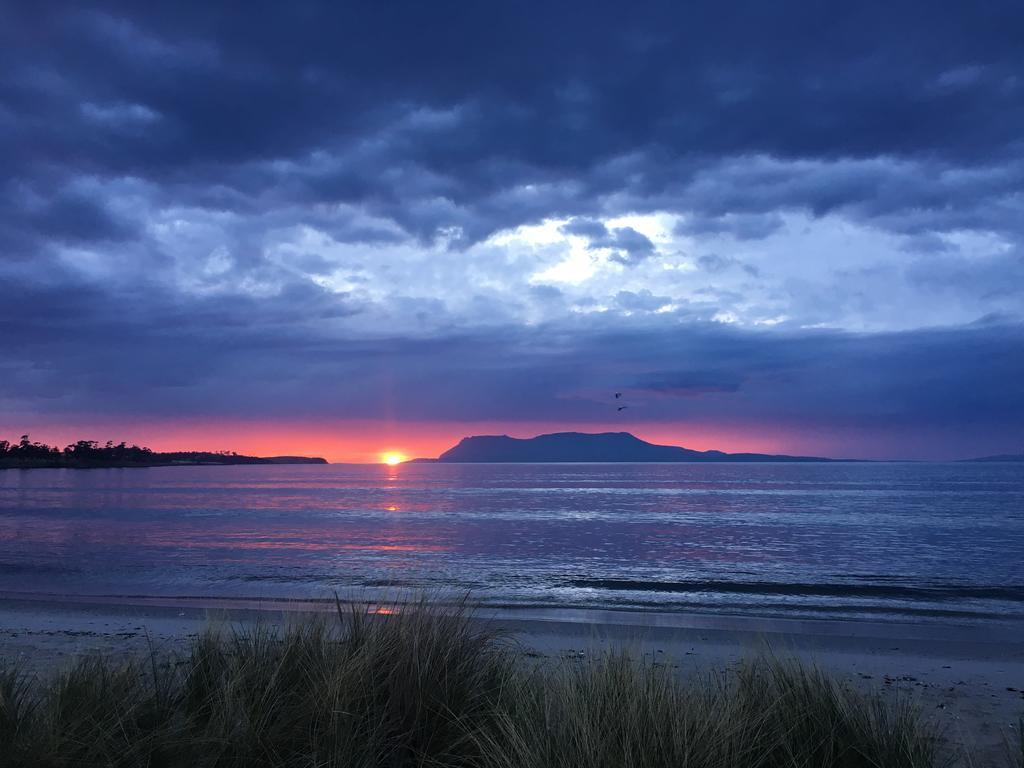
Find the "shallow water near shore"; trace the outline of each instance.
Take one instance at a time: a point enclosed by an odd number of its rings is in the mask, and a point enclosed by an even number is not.
[[[463,594],[489,605],[706,612],[800,618],[851,618],[921,622],[1017,624],[1024,621],[1024,468],[1020,464],[657,464],[217,466],[94,470],[13,470],[0,472],[0,591],[54,595],[230,597],[280,599],[330,595],[382,595],[404,589]]]

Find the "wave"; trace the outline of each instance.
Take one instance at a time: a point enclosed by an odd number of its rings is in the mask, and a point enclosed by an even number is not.
[[[601,589],[615,591],[690,593],[752,594],[788,596],[841,597],[865,597],[919,600],[943,600],[982,599],[1024,602],[1024,585],[984,585],[928,584],[916,586],[906,586],[885,584],[819,583],[742,582],[706,580],[682,581],[656,581],[617,579],[573,579],[561,584],[566,587]]]

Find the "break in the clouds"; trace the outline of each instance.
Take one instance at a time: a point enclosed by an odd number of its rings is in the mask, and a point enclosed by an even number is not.
[[[736,424],[792,436],[830,434],[891,443],[893,456],[927,433],[932,455],[955,455],[962,444],[1017,449],[1024,424],[1020,387],[1024,352],[1024,11],[1018,2],[986,3],[640,3],[299,3],[238,9],[207,3],[18,4],[5,9],[0,51],[0,422],[229,416],[241,419],[373,418],[579,425],[607,422],[607,391],[624,390],[632,403],[624,429],[651,424]]]

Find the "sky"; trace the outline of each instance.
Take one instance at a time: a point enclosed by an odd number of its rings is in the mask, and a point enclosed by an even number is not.
[[[1024,450],[1024,5],[1017,0],[899,2],[395,2],[194,3],[4,3],[0,31],[0,437],[128,439],[159,449],[222,449],[266,453],[315,453],[333,460],[374,461],[382,450],[433,456],[466,435],[612,430],[688,447],[876,458],[948,459]]]

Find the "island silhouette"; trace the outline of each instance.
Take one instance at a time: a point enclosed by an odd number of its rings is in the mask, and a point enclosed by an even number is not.
[[[1024,463],[1024,453],[1018,454],[1002,454],[985,456],[964,460],[970,462],[1010,463]]]
[[[728,453],[716,450],[699,451],[677,446],[659,445],[645,441],[628,432],[583,433],[579,432],[558,432],[522,439],[499,435],[468,436],[435,459],[413,459],[414,462],[449,463],[540,463],[563,462],[609,463],[628,462],[828,462],[836,460],[823,457],[751,453]]]

